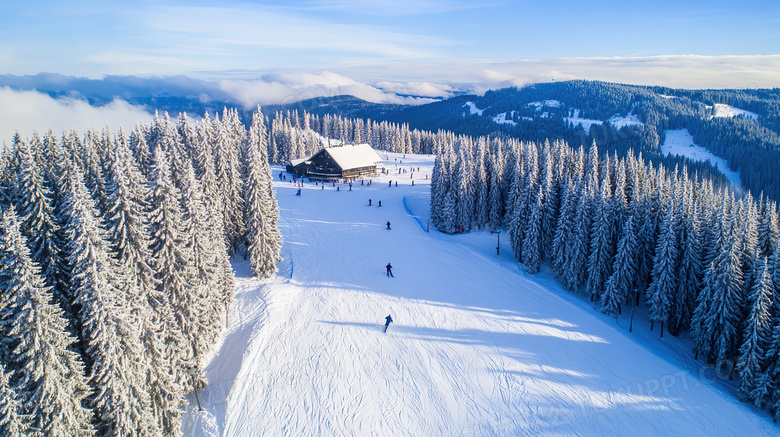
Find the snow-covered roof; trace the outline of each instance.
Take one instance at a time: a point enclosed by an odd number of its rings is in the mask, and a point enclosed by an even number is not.
[[[299,159],[293,159],[289,161],[292,166],[296,166],[304,162],[310,158],[301,158]]]
[[[371,166],[383,161],[369,144],[358,144],[356,145],[347,145],[332,147],[324,149],[343,170]]]

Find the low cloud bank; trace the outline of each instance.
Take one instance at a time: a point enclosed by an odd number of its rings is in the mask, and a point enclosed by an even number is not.
[[[36,131],[42,136],[50,127],[57,137],[61,137],[62,132],[75,128],[81,133],[91,128],[102,129],[106,126],[113,132],[121,125],[128,131],[140,121],[147,123],[152,120],[152,115],[143,108],[131,105],[125,101],[118,98],[103,106],[93,106],[84,100],[73,98],[60,98],[56,99],[37,91],[16,91],[4,86],[0,91],[0,125],[0,144],[10,144],[16,131],[23,137],[29,137]]]

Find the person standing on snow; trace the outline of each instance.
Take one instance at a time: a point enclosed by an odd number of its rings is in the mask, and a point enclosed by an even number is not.
[[[391,230],[391,225],[389,221],[388,220],[386,224],[387,230]]]
[[[394,277],[392,271],[392,267],[390,263],[388,263],[386,267],[387,275],[389,277]]]
[[[384,326],[384,333],[386,333],[389,326],[393,321],[391,315],[389,315],[385,318],[386,322]]]

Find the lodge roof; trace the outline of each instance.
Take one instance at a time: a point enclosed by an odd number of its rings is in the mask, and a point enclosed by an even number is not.
[[[342,170],[373,166],[381,162],[382,160],[369,144],[358,144],[356,145],[345,145],[325,148],[320,153],[326,153],[330,155],[333,160],[337,163]]]

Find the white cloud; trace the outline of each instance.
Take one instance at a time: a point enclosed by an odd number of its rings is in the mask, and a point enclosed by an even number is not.
[[[403,95],[431,97],[450,97],[456,89],[452,86],[447,84],[439,84],[431,82],[400,82],[382,81],[375,84],[376,87],[386,92]]]
[[[247,108],[256,105],[292,103],[303,100],[320,97],[331,97],[339,95],[351,95],[375,103],[417,104],[430,102],[432,99],[402,97],[395,94],[332,72],[326,71],[318,74],[304,73],[292,73],[272,74],[264,75],[260,80],[223,80],[218,83],[221,90],[239,101]]]
[[[58,138],[62,132],[74,128],[82,133],[91,128],[101,129],[107,126],[112,132],[122,125],[128,131],[140,121],[147,123],[152,120],[152,115],[140,107],[131,105],[119,98],[104,106],[92,106],[86,101],[69,98],[54,99],[47,95],[36,91],[15,91],[5,87],[0,89],[0,122],[0,144],[10,144],[14,133],[18,132],[22,137],[29,137],[36,131],[42,136],[50,127]]]

